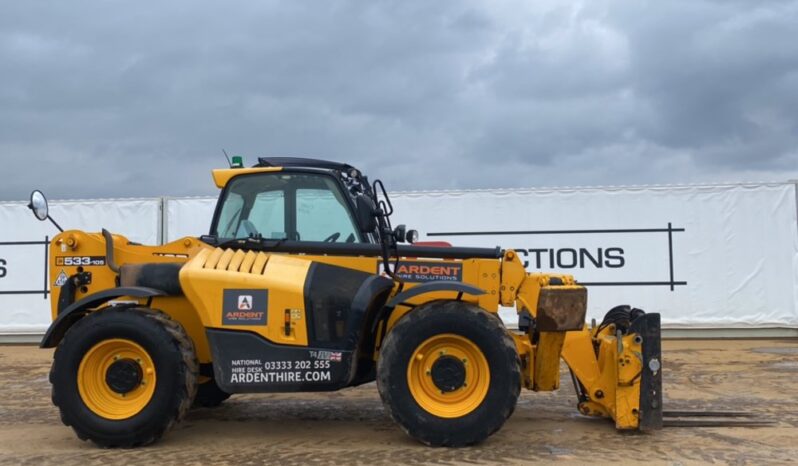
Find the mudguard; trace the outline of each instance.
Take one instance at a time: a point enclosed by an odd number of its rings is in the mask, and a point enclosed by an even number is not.
[[[450,291],[478,296],[485,294],[485,290],[457,281],[435,281],[431,282],[425,283],[413,287],[396,295],[386,304],[386,308],[392,309],[403,302],[413,297],[429,292],[446,291]]]
[[[101,291],[88,296],[70,305],[60,312],[58,316],[48,329],[40,344],[40,348],[51,348],[57,346],[69,328],[89,311],[111,300],[122,297],[144,298],[148,298],[167,295],[163,291],[151,288],[141,287],[118,287]]]

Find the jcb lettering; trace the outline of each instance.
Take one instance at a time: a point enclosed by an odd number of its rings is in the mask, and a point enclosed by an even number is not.
[[[4,259],[0,259],[0,278],[4,278],[7,274],[7,261]]]

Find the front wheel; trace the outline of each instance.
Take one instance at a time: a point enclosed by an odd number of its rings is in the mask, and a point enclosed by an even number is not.
[[[387,336],[381,348],[377,371],[378,388],[385,407],[391,416],[409,435],[427,445],[457,447],[479,443],[500,429],[515,407],[520,391],[520,362],[514,343],[499,319],[475,305],[458,301],[435,301],[419,307],[401,320]]]
[[[157,440],[176,422],[182,419],[187,412],[195,395],[198,366],[193,345],[180,324],[172,320],[164,313],[144,308],[112,307],[89,315],[76,322],[68,331],[56,350],[50,376],[53,404],[59,408],[64,424],[73,428],[79,438],[107,447],[131,447],[149,444]]]

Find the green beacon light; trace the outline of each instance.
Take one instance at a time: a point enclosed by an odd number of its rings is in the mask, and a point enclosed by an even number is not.
[[[232,156],[231,168],[242,168],[244,167],[243,158],[242,156]]]

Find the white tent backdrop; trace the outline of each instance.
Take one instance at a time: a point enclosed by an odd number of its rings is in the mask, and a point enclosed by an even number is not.
[[[0,333],[43,333],[51,321],[49,296],[45,300],[45,290],[53,286],[45,276],[45,239],[53,236],[59,232],[49,221],[39,222],[24,203],[0,203]],[[82,201],[58,201],[50,203],[50,214],[64,229],[80,229],[90,231],[99,231],[103,228],[123,234],[133,241],[148,244],[156,244],[160,241],[161,199],[150,199],[90,200]]]
[[[200,236],[209,233],[211,220],[213,216],[215,206],[217,201],[216,197],[191,197],[187,198],[166,198],[164,211],[166,212],[164,220],[165,232],[164,239],[168,242],[187,236]]]
[[[422,241],[447,241],[455,245],[514,248],[524,257],[529,271],[555,270],[570,273],[589,287],[589,317],[600,319],[605,311],[616,304],[630,304],[662,314],[665,327],[716,328],[798,327],[798,225],[795,184],[788,183],[734,185],[502,190],[394,193],[392,199],[396,212],[392,222],[420,230]],[[52,203],[53,216],[66,228],[81,228],[96,231],[103,227],[126,235],[136,242],[151,243],[207,234],[217,198],[199,197]],[[0,333],[45,330],[50,314],[43,296],[44,244],[38,244],[0,245],[0,290],[39,291],[23,295],[0,294]],[[41,241],[56,230],[47,224],[37,222],[22,203],[0,204],[0,242]],[[502,312],[509,322],[515,321],[512,313]]]
[[[750,185],[537,190],[478,191],[396,194],[393,198],[396,220],[420,231],[423,240],[442,240],[465,246],[499,246],[516,249],[527,259],[529,271],[556,270],[573,274],[589,287],[589,317],[600,319],[606,311],[616,304],[631,304],[646,310],[660,312],[665,326],[741,327],[798,326],[796,301],[798,286],[798,232],[795,185],[785,184]]]

